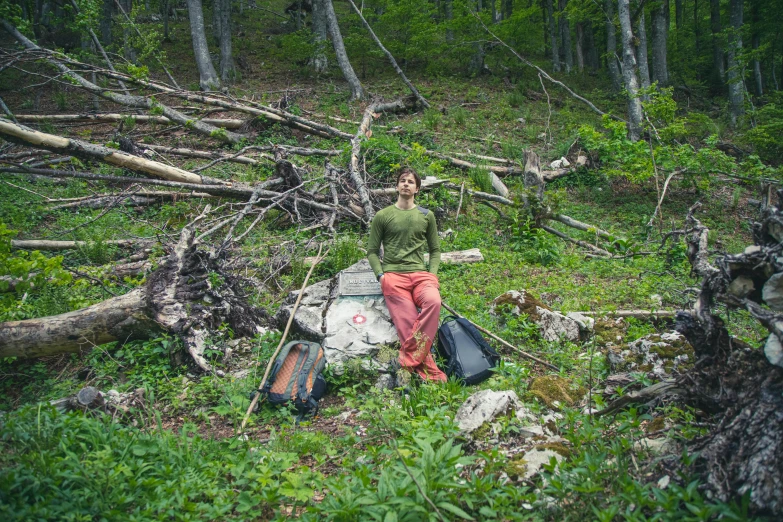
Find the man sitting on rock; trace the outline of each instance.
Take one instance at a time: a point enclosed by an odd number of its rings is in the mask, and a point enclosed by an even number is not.
[[[409,167],[403,167],[397,174],[398,201],[378,212],[371,222],[368,250],[368,259],[373,270],[380,283],[390,315],[401,343],[399,361],[401,367],[429,381],[446,381],[446,375],[438,368],[430,351],[437,330],[441,305],[437,272],[440,261],[440,244],[434,213],[416,205],[414,198],[421,186],[421,177]],[[429,267],[425,264],[424,255],[426,251],[430,254]],[[385,251],[382,263],[379,257],[381,245]]]

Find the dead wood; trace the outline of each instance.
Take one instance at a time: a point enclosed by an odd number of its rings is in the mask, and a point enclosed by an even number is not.
[[[363,16],[361,12],[352,0],[348,0],[355,13],[358,15],[365,28],[369,33],[374,42],[375,42],[390,62],[395,71],[401,78],[411,91],[416,100],[425,108],[429,108],[430,104],[423,97],[416,88],[409,80],[397,63],[393,56],[383,45],[380,40],[376,35],[369,24]]]
[[[115,341],[125,342],[132,339],[148,338],[162,331],[182,336],[188,350],[202,369],[208,371],[212,368],[203,356],[208,331],[226,323],[239,335],[253,335],[266,313],[249,305],[238,290],[246,283],[223,270],[221,260],[198,249],[194,229],[198,221],[183,229],[180,239],[162,265],[148,277],[146,284],[123,295],[74,312],[29,320],[0,323],[0,357],[36,357],[58,353],[71,352]],[[218,287],[213,286],[209,273],[217,273],[224,282]],[[208,205],[201,218],[210,210]]]
[[[154,123],[164,125],[178,124],[165,116],[143,115],[128,115],[113,113],[105,113],[101,114],[63,114],[41,115],[16,114],[17,121],[32,123],[54,123],[58,122],[113,123],[124,121],[129,118],[133,119],[137,123]],[[221,128],[236,130],[242,128],[247,122],[242,119],[203,118],[197,120],[206,124]]]
[[[718,500],[729,502],[749,493],[751,515],[779,518],[783,512],[783,349],[783,316],[778,283],[783,277],[783,244],[783,216],[779,207],[771,206],[765,209],[760,222],[753,224],[754,244],[740,254],[724,255],[710,263],[708,249],[708,230],[695,216],[699,204],[691,208],[686,219],[688,248],[687,253],[694,274],[703,279],[694,309],[677,313],[676,328],[692,345],[696,359],[693,368],[666,383],[655,386],[676,388],[680,400],[713,416],[713,424],[709,433],[688,443],[688,452],[698,455],[692,470],[702,476],[705,485]],[[712,311],[721,303],[730,308],[744,308],[770,332],[763,347],[752,347],[729,335],[724,320]],[[617,402],[607,413],[625,405]],[[778,191],[779,205],[783,202],[783,191]],[[637,392],[650,397],[652,389]]]
[[[564,233],[545,225],[541,225],[540,228],[545,231],[567,241],[587,249],[600,256],[609,258],[613,257],[611,253],[601,248],[584,241],[573,238]]]
[[[85,241],[59,241],[51,240],[33,239],[31,240],[12,240],[11,245],[12,249],[27,250],[56,251],[61,251],[80,248],[90,245],[92,243]],[[133,248],[140,247],[154,243],[154,240],[146,239],[123,239],[119,240],[107,240],[102,242],[103,244],[116,246]]]
[[[178,124],[188,127],[205,136],[210,136],[222,141],[233,143],[237,143],[243,139],[242,135],[195,120],[157,101],[153,98],[144,96],[120,94],[100,87],[89,81],[69,68],[65,63],[74,63],[60,54],[41,48],[21,34],[12,24],[5,20],[0,20],[0,25],[28,50],[43,54],[47,62],[54,66],[62,74],[76,82],[79,86],[92,94],[121,105],[148,110],[159,110],[165,116]],[[103,70],[105,74],[117,77],[118,73],[107,70]],[[86,70],[96,69],[85,64],[79,64],[85,66]],[[118,79],[122,79],[127,81],[132,78],[126,76]]]
[[[258,165],[262,163],[255,159],[246,156],[238,155],[240,156],[223,154],[217,151],[202,151],[185,148],[178,148],[159,145],[145,144],[142,146],[157,153],[168,154],[179,156],[190,157],[213,160],[220,159],[224,161],[249,165]],[[266,160],[275,161],[272,155],[260,155]]]
[[[66,138],[34,130],[0,118],[0,134],[10,141],[84,159],[98,161],[135,171],[142,172],[167,180],[179,182],[201,184],[225,184],[225,182],[197,174],[158,162],[99,145],[72,138]]]
[[[614,240],[615,236],[595,226],[584,223],[562,214],[554,214],[548,217],[553,220],[554,220],[573,228],[594,234],[598,237],[610,240]]]
[[[579,311],[580,314],[588,316],[613,317],[628,317],[642,319],[675,317],[678,312],[677,311],[655,310],[617,310],[615,311]]]
[[[351,139],[351,156],[349,168],[349,173],[352,181],[358,192],[364,213],[364,218],[367,223],[374,217],[374,210],[371,202],[370,195],[363,178],[359,164],[362,139],[369,139],[372,135],[371,125],[374,118],[378,118],[382,112],[399,112],[415,108],[415,99],[407,98],[390,102],[376,102],[369,105],[364,112],[362,120],[355,135]]]
[[[162,201],[167,200],[174,202],[181,200],[196,198],[201,199],[209,199],[218,197],[210,194],[194,192],[189,193],[160,191],[142,191],[137,193],[127,194],[104,194],[79,198],[74,198],[77,200],[65,202],[49,207],[49,210],[59,210],[73,208],[101,208],[114,205],[129,207],[149,206],[158,204]],[[47,202],[53,204],[56,200]]]
[[[632,404],[646,403],[667,395],[675,395],[681,392],[675,379],[668,379],[647,387],[638,391],[631,392],[610,403],[606,408],[595,413],[595,416],[609,415],[617,412]]]
[[[508,205],[514,205],[515,203],[510,199],[498,195],[485,193],[480,191],[475,191],[468,189],[463,190],[471,197],[480,200]],[[458,191],[462,190],[461,186],[448,182],[443,185],[452,190]]]
[[[441,253],[441,264],[466,264],[484,262],[484,257],[479,248],[465,250]],[[311,256],[303,258],[303,263],[305,266],[309,266],[315,261],[316,257]],[[425,262],[428,262],[429,254],[425,254]]]

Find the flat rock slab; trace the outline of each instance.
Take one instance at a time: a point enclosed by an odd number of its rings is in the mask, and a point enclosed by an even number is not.
[[[550,464],[552,457],[559,463],[565,458],[558,453],[550,449],[540,449],[534,448],[525,453],[523,457],[526,468],[522,478],[526,480],[531,478],[540,472],[544,465]]]

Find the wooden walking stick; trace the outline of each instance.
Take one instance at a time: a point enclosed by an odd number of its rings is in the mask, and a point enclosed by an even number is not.
[[[265,385],[274,362],[277,356],[283,347],[293,321],[295,314],[304,294],[304,291],[311,275],[316,266],[329,254],[329,249],[321,256],[323,245],[319,245],[319,251],[306,276],[294,305],[278,346],[268,362],[266,369],[258,389],[258,393],[255,394],[244,417],[240,427],[239,434],[243,433],[246,424],[261,395],[261,391]]]
[[[443,301],[442,304],[443,307],[456,316],[465,318],[479,330],[500,343],[504,346],[513,350],[523,356],[549,368],[555,371],[559,371],[559,368],[516,347],[499,337],[493,333],[461,315]]]

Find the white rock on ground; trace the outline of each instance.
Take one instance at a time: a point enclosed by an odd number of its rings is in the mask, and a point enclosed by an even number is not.
[[[544,429],[536,420],[535,416],[523,406],[515,392],[510,390],[504,391],[482,390],[473,394],[460,406],[454,419],[463,434],[470,434],[486,423],[490,423],[500,416],[507,415],[512,415],[526,425],[521,430],[519,435],[528,438],[544,434]]]
[[[564,457],[558,453],[549,449],[540,449],[534,448],[523,455],[526,466],[526,470],[522,478],[526,480],[531,478],[538,473],[539,473],[545,464],[549,464],[553,457],[558,463],[562,461]]]
[[[774,365],[781,367],[783,367],[783,347],[777,336],[774,333],[769,335],[766,344],[765,342],[764,352],[769,362]]]

